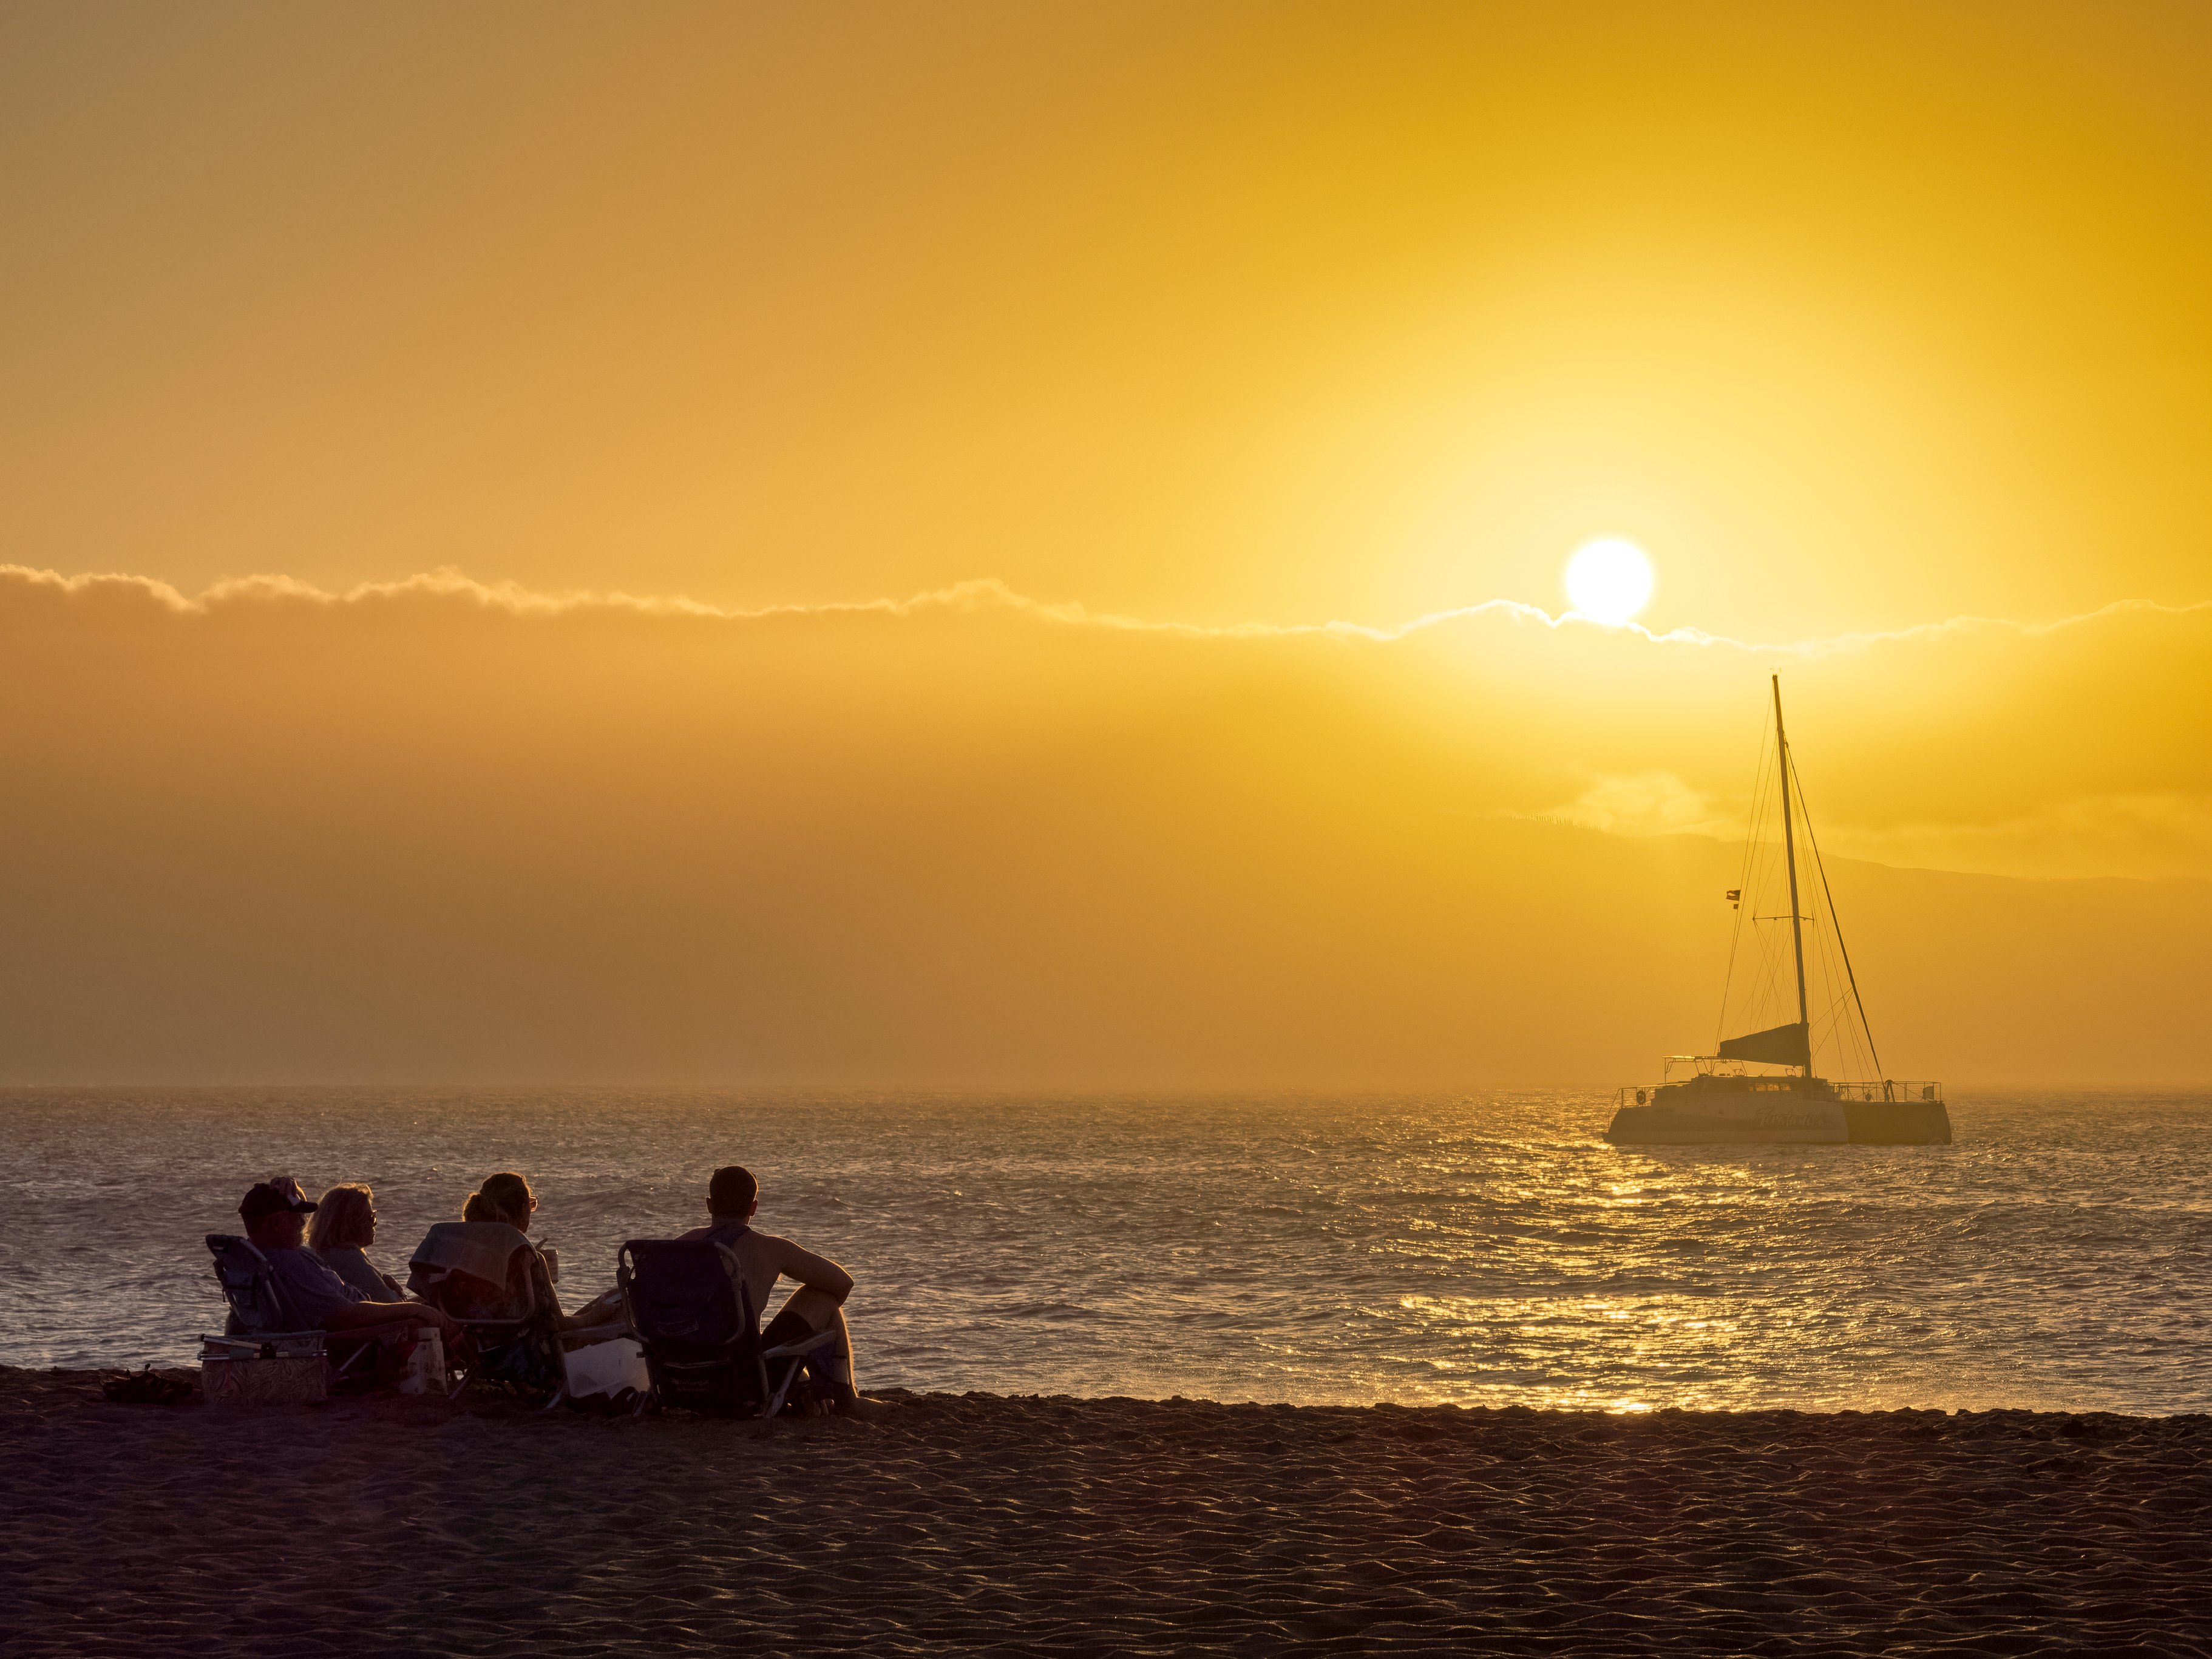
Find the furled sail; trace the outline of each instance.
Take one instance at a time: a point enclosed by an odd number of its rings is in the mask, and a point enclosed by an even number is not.
[[[1725,1040],[1719,1044],[1718,1057],[1753,1062],[1809,1067],[1811,1062],[1808,1024],[1797,1022]]]

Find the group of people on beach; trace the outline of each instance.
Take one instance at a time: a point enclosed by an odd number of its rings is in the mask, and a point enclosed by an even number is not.
[[[295,1316],[310,1326],[337,1334],[398,1324],[438,1331],[450,1350],[466,1352],[464,1327],[444,1310],[411,1294],[368,1257],[377,1231],[374,1193],[366,1184],[342,1182],[311,1200],[296,1179],[276,1176],[252,1186],[238,1206],[247,1237],[268,1261],[283,1295]],[[764,1308],[778,1281],[789,1277],[798,1286],[762,1333],[763,1346],[773,1346],[834,1328],[837,1340],[810,1369],[836,1409],[856,1413],[874,1404],[860,1396],[852,1340],[842,1307],[854,1281],[842,1267],[787,1239],[754,1228],[760,1190],[756,1177],[741,1165],[717,1168],[708,1184],[708,1223],[680,1236],[720,1244],[730,1254],[732,1278],[744,1285],[754,1309]],[[461,1220],[505,1224],[526,1237],[538,1201],[526,1178],[512,1171],[489,1176],[464,1201]],[[623,1318],[619,1292],[611,1289],[562,1320],[565,1328],[608,1328]]]

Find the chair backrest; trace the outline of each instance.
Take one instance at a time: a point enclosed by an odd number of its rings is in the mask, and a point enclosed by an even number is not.
[[[214,1273],[229,1309],[225,1334],[244,1336],[299,1331],[303,1328],[293,1316],[268,1258],[246,1237],[233,1235],[209,1234],[204,1240],[214,1258]]]
[[[618,1254],[618,1279],[638,1340],[720,1349],[757,1329],[748,1292],[733,1271],[736,1258],[725,1248],[709,1241],[632,1240]]]
[[[627,1242],[617,1254],[617,1281],[635,1335],[644,1353],[656,1393],[665,1403],[711,1411],[760,1410],[765,1379],[757,1319],[732,1252],[710,1241],[637,1239]]]
[[[523,1233],[505,1223],[449,1222],[433,1224],[410,1261],[409,1288],[412,1292],[454,1317],[469,1322],[536,1325],[559,1320],[544,1262]]]

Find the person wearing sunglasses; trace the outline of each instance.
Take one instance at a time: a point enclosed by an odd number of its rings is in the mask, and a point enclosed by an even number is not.
[[[397,1279],[378,1269],[367,1255],[367,1247],[374,1243],[377,1217],[372,1188],[359,1183],[340,1183],[323,1193],[307,1228],[307,1248],[342,1279],[375,1303],[407,1301],[409,1294]]]

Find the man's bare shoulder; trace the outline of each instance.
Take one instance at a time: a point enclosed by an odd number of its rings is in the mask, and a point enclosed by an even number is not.
[[[808,1285],[821,1288],[850,1287],[851,1278],[835,1262],[790,1240],[776,1236],[756,1232],[749,1237],[757,1242],[757,1252],[748,1259],[762,1265],[773,1264],[780,1273]]]

